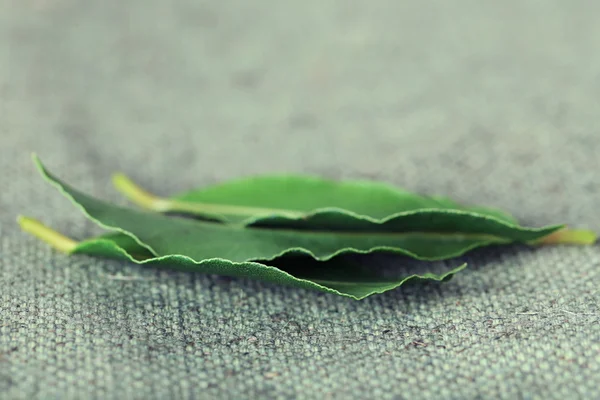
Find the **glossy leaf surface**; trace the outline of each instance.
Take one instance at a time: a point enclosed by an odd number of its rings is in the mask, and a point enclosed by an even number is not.
[[[139,264],[250,278],[330,292],[358,299],[394,288],[412,279],[446,280],[466,266],[462,265],[442,274],[412,273],[400,278],[382,280],[372,271],[359,268],[345,257],[352,254],[395,253],[421,260],[440,260],[459,256],[476,247],[514,242],[534,242],[560,233],[561,225],[539,228],[526,228],[517,225],[512,217],[500,211],[481,207],[462,207],[448,199],[419,196],[372,182],[351,182],[343,184],[309,177],[263,177],[236,181],[176,196],[176,200],[191,204],[234,205],[250,211],[248,215],[209,213],[228,223],[210,222],[121,207],[89,196],[66,184],[46,170],[38,159],[34,161],[44,177],[67,197],[89,218],[111,233],[81,242],[67,252],[74,254],[85,254],[125,259]],[[251,212],[257,209],[283,210],[269,215]]]
[[[261,176],[239,179],[179,194],[172,197],[171,202],[166,204],[169,211],[208,216],[231,222],[259,225],[263,219],[268,219],[271,225],[280,212],[285,217],[280,224],[285,225],[287,219],[302,219],[314,214],[339,211],[381,222],[399,213],[427,209],[472,211],[482,215],[488,215],[509,223],[518,223],[513,217],[503,211],[487,207],[461,205],[449,198],[438,196],[425,196],[403,190],[384,183],[363,180],[335,181],[311,176],[284,175],[280,176]],[[213,212],[202,212],[202,207],[185,207],[191,204],[209,204],[234,206],[247,211],[248,215],[233,214]],[[259,210],[270,210],[267,216]],[[255,216],[251,211],[254,207],[257,211]]]
[[[518,227],[492,217],[466,211],[435,209],[418,210],[399,213],[388,219],[378,222],[341,211],[325,211],[316,213],[305,219],[288,219],[284,217],[273,217],[279,223],[277,228],[253,228],[173,217],[161,214],[120,207],[89,196],[60,181],[38,164],[43,175],[84,211],[86,215],[104,228],[128,235],[155,256],[185,255],[195,260],[221,258],[236,262],[255,260],[271,260],[289,253],[310,255],[317,260],[327,260],[338,255],[348,253],[369,253],[377,251],[394,252],[423,260],[439,260],[459,256],[474,248],[495,243],[522,242],[533,241],[556,232],[561,226],[538,229]]]

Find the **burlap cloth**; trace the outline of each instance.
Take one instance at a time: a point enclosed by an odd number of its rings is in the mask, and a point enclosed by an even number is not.
[[[35,150],[53,172],[93,195],[122,203],[110,184],[110,173],[122,170],[150,189],[163,195],[235,177],[272,172],[300,172],[338,178],[379,179],[423,193],[449,195],[461,201],[497,206],[513,213],[528,226],[562,223],[600,231],[600,6],[587,1],[371,1],[363,4],[331,1],[144,1],[2,0],[0,14],[0,399],[374,398],[393,399],[557,398],[600,399],[599,247],[510,248],[479,251],[466,258],[471,266],[446,284],[414,285],[361,301],[244,280],[177,272],[155,271],[115,261],[61,255],[18,229],[14,218],[21,212],[79,239],[99,231],[35,173],[29,154]],[[400,263],[389,262],[388,269],[401,268]]]

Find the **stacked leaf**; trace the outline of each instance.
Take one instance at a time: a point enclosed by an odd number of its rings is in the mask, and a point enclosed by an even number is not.
[[[410,275],[400,279],[382,281],[360,269],[345,256],[359,254],[396,253],[419,260],[434,261],[457,257],[475,248],[493,244],[559,242],[591,243],[595,241],[595,234],[584,231],[568,231],[561,225],[538,228],[523,228],[509,215],[495,209],[462,206],[447,198],[421,196],[379,183],[364,181],[338,182],[313,177],[293,176],[265,176],[237,180],[181,194],[171,199],[161,199],[147,193],[122,175],[115,175],[114,185],[131,200],[141,206],[142,210],[121,207],[89,196],[66,184],[46,170],[38,159],[33,158],[43,176],[82,211],[88,218],[109,231],[107,235],[75,243],[28,218],[20,218],[22,227],[66,252],[119,258],[150,266],[175,268],[230,276],[247,277],[334,293],[358,299],[394,288],[411,279],[447,280],[465,266],[460,266],[440,275],[429,273]],[[292,274],[279,266],[287,263],[301,264]]]

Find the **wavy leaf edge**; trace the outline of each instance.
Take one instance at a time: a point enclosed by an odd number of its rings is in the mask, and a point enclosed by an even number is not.
[[[489,238],[465,247],[455,252],[447,254],[442,257],[424,257],[402,248],[395,247],[381,246],[372,247],[368,250],[360,250],[352,248],[343,248],[331,253],[326,257],[318,257],[310,251],[304,248],[294,247],[268,257],[261,257],[262,260],[269,261],[291,254],[302,254],[310,256],[316,260],[321,261],[327,261],[335,257],[346,254],[371,254],[377,252],[391,252],[397,254],[404,255],[418,260],[427,261],[437,261],[461,256],[474,249],[492,244],[505,243],[511,243],[505,239],[495,240]],[[108,231],[121,233],[133,239],[138,245],[157,257],[161,256],[157,251],[134,234],[118,226],[108,225],[99,220],[90,214],[86,208],[76,200],[73,196],[66,188],[67,187],[74,192],[80,192],[53,176],[45,167],[40,160],[34,155],[35,164],[44,179],[54,187],[89,219],[100,227]],[[515,230],[515,227],[502,221],[486,216],[481,216],[477,214],[466,213],[473,216],[489,219]],[[81,193],[82,195],[112,207],[122,208],[117,206]],[[522,229],[531,232],[539,232],[545,228],[535,229],[531,230],[527,228]],[[562,228],[562,226],[547,228],[552,230],[552,233]],[[402,216],[413,215],[419,212],[402,213]],[[146,213],[145,211],[141,211],[128,209],[129,212]]]

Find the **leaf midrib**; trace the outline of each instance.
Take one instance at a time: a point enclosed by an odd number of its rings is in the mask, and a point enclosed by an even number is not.
[[[413,236],[416,238],[422,237],[437,238],[445,240],[454,240],[458,241],[467,239],[494,240],[500,241],[511,240],[501,236],[487,234],[473,233],[447,232],[431,232],[419,231],[397,232],[387,232],[375,230],[347,231],[335,229],[329,230],[295,229],[287,228],[254,226],[222,225],[227,229],[237,230],[241,231],[246,230],[255,230],[298,235],[307,234],[305,235],[340,236],[356,237],[365,236],[371,237],[376,236],[404,238]],[[212,223],[203,221],[202,224],[214,224]]]

